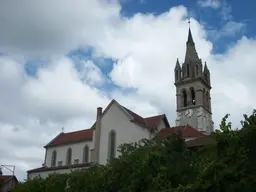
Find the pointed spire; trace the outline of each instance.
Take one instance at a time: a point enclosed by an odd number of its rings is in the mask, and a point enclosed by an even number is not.
[[[189,25],[188,37],[186,45],[187,44],[185,59],[185,63],[186,62],[190,61],[188,60],[193,61],[198,60],[199,58],[196,51],[195,44],[193,40],[192,33]],[[190,25],[190,21],[189,19],[189,23]]]
[[[190,22],[191,24],[190,17],[188,22],[189,24],[189,30],[188,34],[187,45],[188,43],[192,45],[194,44],[194,43],[191,31],[190,26]]]
[[[181,69],[181,68],[178,58],[177,59],[175,69],[176,70],[177,69]]]
[[[210,79],[210,72],[207,66],[206,62],[205,62],[203,74],[204,74],[204,77],[206,81],[209,85],[211,84]]]
[[[205,61],[204,69],[204,73],[209,73],[209,70]]]
[[[194,45],[194,43],[191,31],[190,26],[189,28],[188,36],[187,43],[187,44]]]

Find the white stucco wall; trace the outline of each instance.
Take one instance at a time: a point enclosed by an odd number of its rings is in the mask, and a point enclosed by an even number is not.
[[[149,140],[150,135],[149,131],[145,128],[143,128],[136,124],[131,122],[129,118],[120,108],[115,102],[109,109],[106,114],[102,117],[102,126],[100,138],[100,152],[99,163],[102,164],[106,164],[107,162],[108,154],[109,132],[113,129],[116,133],[116,149],[118,149],[118,146],[124,143],[129,143],[136,142],[144,138],[148,138]],[[116,156],[120,155],[117,151]]]
[[[81,167],[79,168],[74,168],[66,169],[62,169],[51,171],[38,172],[34,173],[29,173],[28,176],[29,179],[35,179],[35,178],[40,176],[40,177],[44,179],[45,178],[50,174],[55,173],[61,174],[68,173],[73,172],[71,171],[79,170],[87,168],[88,167]]]
[[[82,142],[60,146],[52,147],[48,148],[46,151],[46,160],[45,164],[47,167],[51,167],[51,163],[52,153],[55,149],[57,153],[56,167],[57,165],[58,167],[58,162],[61,161],[62,161],[62,166],[66,165],[66,157],[67,151],[69,147],[72,149],[72,164],[74,164],[74,160],[77,159],[79,159],[79,163],[83,163],[83,149],[85,145],[88,145],[89,149],[89,160],[90,158],[90,150],[93,148],[92,141],[86,141]]]
[[[131,122],[129,117],[125,113],[115,102],[113,104],[104,115],[102,118],[101,128],[100,143],[100,147],[99,164],[103,164],[103,165],[107,163],[108,154],[109,134],[112,129],[116,132],[116,150],[122,143],[129,143],[136,142],[144,138],[150,139],[150,133],[148,129],[140,126],[138,124]],[[66,165],[66,154],[69,147],[73,148],[72,149],[72,165],[75,159],[79,159],[79,163],[82,163],[83,157],[83,149],[86,144],[89,146],[89,150],[93,149],[94,147],[93,141],[86,141],[82,142],[60,146],[53,147],[46,149],[46,157],[45,164],[47,167],[51,167],[52,152],[56,149],[57,155],[56,166],[58,166],[58,162],[62,160],[62,165]],[[54,172],[59,173],[66,173],[74,169],[61,169],[59,170],[42,172],[38,173],[30,173],[29,176],[30,178],[34,178],[39,175],[44,178],[49,174]],[[163,120],[158,124],[158,130],[166,127]],[[95,134],[93,134],[93,140],[95,140]],[[89,153],[89,159],[91,159],[91,153]],[[116,151],[116,156],[120,155]]]
[[[166,126],[164,122],[164,120],[161,120],[157,127],[158,131],[159,131],[164,128],[166,128]]]
[[[161,120],[157,126],[157,131],[155,132],[151,132],[151,134],[150,139],[154,138],[161,129],[166,128],[166,126],[163,120]]]

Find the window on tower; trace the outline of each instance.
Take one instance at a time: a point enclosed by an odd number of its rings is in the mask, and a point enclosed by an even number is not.
[[[203,98],[203,104],[205,107],[206,103],[206,93],[205,95],[206,92],[204,87],[203,90],[203,94],[202,92],[203,96],[202,94]]]
[[[196,76],[200,75],[199,74],[199,68],[197,64],[196,66]]]
[[[197,104],[196,103],[195,91],[193,87],[191,89],[190,87],[191,96],[191,100],[193,105]]]
[[[206,108],[209,108],[209,94],[207,90],[205,97],[205,104]]]
[[[189,78],[189,64],[187,64],[187,75]]]
[[[183,90],[182,92],[183,102],[183,106],[186,107],[187,105],[187,95],[186,90]]]

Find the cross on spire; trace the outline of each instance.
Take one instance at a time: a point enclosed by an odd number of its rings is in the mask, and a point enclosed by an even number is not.
[[[62,134],[64,131],[64,127],[62,127],[61,130]]]
[[[191,23],[190,17],[189,16],[188,22],[189,26],[189,30],[187,43],[194,44],[191,31],[190,27],[190,23]]]
[[[197,60],[199,59],[196,51],[195,45],[193,39],[191,30],[190,25],[191,21],[189,17],[188,21],[189,27],[188,33],[187,46],[185,58],[185,62],[189,61],[190,60]]]

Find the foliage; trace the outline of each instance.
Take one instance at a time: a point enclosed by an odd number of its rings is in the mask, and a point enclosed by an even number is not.
[[[85,170],[59,175],[54,173],[45,179],[40,179],[28,180],[24,183],[20,183],[15,187],[14,192],[52,192],[59,192],[63,191],[72,192],[93,192],[97,191],[110,192],[153,192],[157,191],[162,192],[195,191],[218,192],[234,192],[239,191],[248,192],[255,191],[256,187],[256,112],[254,109],[252,116],[243,115],[245,120],[241,121],[242,128],[238,130],[232,129],[232,124],[227,121],[229,114],[224,117],[220,125],[220,130],[216,130],[211,136],[216,141],[211,145],[205,146],[196,150],[187,147],[180,135],[173,135],[166,138],[157,137],[152,140],[148,140],[144,139],[137,143],[120,145],[119,151],[121,155],[117,158],[112,160],[105,166],[93,166]]]
[[[0,190],[4,182],[4,179],[0,179]],[[1,171],[1,170],[0,169],[0,171]]]

